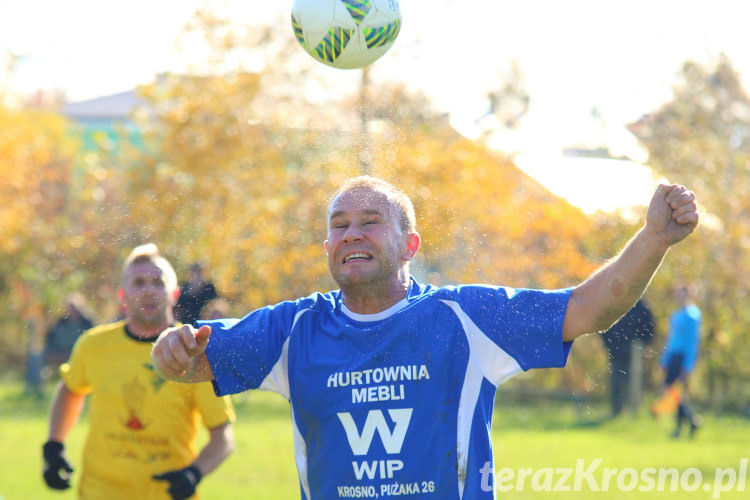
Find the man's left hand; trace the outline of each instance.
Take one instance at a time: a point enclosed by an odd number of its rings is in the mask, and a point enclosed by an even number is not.
[[[694,194],[683,186],[675,184],[668,185],[660,184],[651,200],[647,213],[646,222],[646,229],[667,246],[671,246],[687,237],[696,227],[699,219]]]
[[[202,473],[194,464],[183,469],[166,472],[158,475],[154,475],[153,479],[161,481],[168,481],[170,485],[168,492],[171,496],[173,500],[184,500],[194,495],[197,485],[202,478]]]

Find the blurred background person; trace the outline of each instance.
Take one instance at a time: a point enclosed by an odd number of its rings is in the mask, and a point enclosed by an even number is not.
[[[628,403],[633,410],[637,411],[642,390],[643,372],[643,347],[651,342],[655,333],[655,326],[652,312],[642,298],[633,306],[633,308],[608,330],[602,334],[602,340],[607,351],[610,365],[610,385],[611,411],[612,417],[616,417]]]
[[[203,277],[204,269],[201,263],[195,263],[190,266],[189,279],[187,283],[183,284],[180,290],[180,295],[175,308],[175,314],[177,321],[186,324],[191,324],[200,319],[201,311],[208,302],[218,297],[214,284]]]
[[[208,302],[202,310],[200,319],[205,320],[213,320],[225,318],[230,318],[230,306],[228,301],[221,297],[219,297]]]
[[[48,331],[45,337],[45,344],[43,354],[45,365],[56,370],[59,365],[68,361],[75,343],[82,333],[94,326],[93,320],[83,296],[79,293],[72,293],[65,299],[65,312]]]
[[[693,436],[702,423],[702,419],[694,413],[689,401],[688,390],[688,379],[695,367],[698,358],[700,343],[701,312],[695,303],[695,292],[693,286],[685,285],[677,288],[675,295],[678,306],[670,317],[668,337],[659,361],[665,372],[665,379],[662,391],[662,396],[652,405],[651,410],[655,416],[676,411],[676,427],[671,436],[679,438],[683,423],[687,421],[690,425],[689,434]]]
[[[38,346],[36,341],[37,337],[35,333],[37,326],[35,320],[29,319],[25,326],[28,333],[26,343],[26,362],[24,376],[25,385],[24,388],[24,396],[32,396],[38,399],[42,398],[44,394],[43,389],[43,378],[42,374],[44,370],[43,363],[43,349]]]

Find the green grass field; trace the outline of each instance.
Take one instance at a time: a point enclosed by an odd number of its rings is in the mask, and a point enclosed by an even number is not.
[[[607,420],[600,419],[607,413],[604,408],[577,408],[571,403],[542,404],[533,407],[502,404],[502,394],[497,403],[493,432],[496,470],[505,474],[502,485],[513,488],[498,494],[502,499],[581,498],[614,499],[691,499],[716,498],[714,480],[716,467],[731,468],[739,475],[741,459],[750,456],[750,421],[739,417],[707,417],[705,425],[693,441],[668,439],[672,422],[652,420],[648,415]],[[212,500],[249,498],[260,500],[299,498],[297,477],[293,454],[288,405],[283,399],[273,394],[256,392],[235,398],[238,419],[235,429],[238,450],[220,468],[202,482],[200,490],[203,499]],[[0,500],[73,499],[76,494],[71,490],[61,493],[47,490],[41,479],[40,449],[47,432],[47,399],[38,400],[22,397],[22,387],[18,383],[3,382],[0,388]],[[703,478],[696,491],[624,491],[616,485],[618,478],[627,490],[633,476],[621,470],[632,467],[637,475],[650,468],[675,467],[690,487],[697,469]],[[615,469],[608,491],[593,491],[585,479],[579,491],[550,491],[562,477],[564,468],[575,469],[577,460],[582,460],[582,469],[592,468],[598,458],[602,462],[591,472],[597,486],[602,489],[606,468]],[[74,465],[79,464],[86,423],[84,418],[76,427],[67,441],[68,454]],[[718,497],[729,500],[749,498],[750,480],[748,476],[743,492],[738,484]],[[520,481],[523,491],[519,491],[519,469],[530,468],[532,473]],[[575,489],[572,477],[558,486]],[[730,475],[726,471],[724,485],[729,486]],[[640,481],[637,486],[648,488],[648,483]]]

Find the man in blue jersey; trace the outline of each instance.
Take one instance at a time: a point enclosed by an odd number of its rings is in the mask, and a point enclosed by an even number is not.
[[[660,359],[660,363],[665,371],[664,391],[665,395],[678,382],[682,384],[683,389],[679,397],[676,415],[676,427],[672,435],[679,438],[684,420],[690,423],[689,433],[692,438],[703,420],[693,412],[688,396],[688,377],[694,369],[698,357],[700,342],[701,311],[694,302],[694,292],[691,286],[681,286],[676,290],[677,310],[670,316],[668,337]]]
[[[420,247],[413,207],[407,195],[384,181],[361,176],[346,183],[333,197],[328,210],[328,236],[325,245],[330,271],[341,289],[261,308],[238,320],[222,320],[164,330],[151,353],[157,371],[167,379],[188,382],[212,380],[218,395],[258,388],[278,392],[290,401],[301,496],[305,500],[345,498],[389,498],[490,499],[495,497],[490,427],[496,387],[512,376],[532,368],[564,366],[573,340],[583,334],[605,330],[633,305],[647,286],[668,248],[691,233],[698,223],[694,194],[680,185],[661,185],[649,205],[646,224],[617,257],[577,287],[563,290],[531,290],[482,285],[436,287],[418,283],[409,273],[409,263]]]

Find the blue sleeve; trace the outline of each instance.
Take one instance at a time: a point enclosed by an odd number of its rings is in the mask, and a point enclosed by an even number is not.
[[[284,302],[279,304],[262,308],[250,313],[240,320],[199,321],[196,326],[211,325],[212,331],[206,354],[214,376],[214,390],[218,396],[232,394],[259,387],[281,356],[284,343],[290,334],[299,302]]]
[[[515,289],[502,287],[465,286],[459,288],[458,299],[462,307],[482,332],[500,348],[514,358],[524,371],[535,368],[562,367],[566,365],[572,342],[562,342],[562,327],[572,289],[548,290]]]

